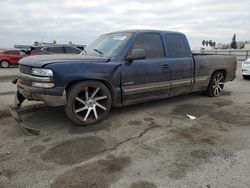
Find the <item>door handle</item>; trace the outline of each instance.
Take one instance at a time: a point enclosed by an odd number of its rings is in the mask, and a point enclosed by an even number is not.
[[[160,66],[162,66],[162,68],[169,68],[168,64],[164,64]]]

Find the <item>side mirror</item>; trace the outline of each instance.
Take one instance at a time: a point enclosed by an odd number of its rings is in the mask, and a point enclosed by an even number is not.
[[[127,60],[130,62],[134,61],[132,60],[145,59],[146,57],[146,53],[144,49],[133,49],[130,55],[127,56]]]

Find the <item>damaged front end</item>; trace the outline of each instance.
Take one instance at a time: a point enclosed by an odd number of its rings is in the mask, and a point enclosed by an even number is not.
[[[30,101],[40,101],[44,103],[45,105],[50,106],[61,106],[66,105],[66,93],[64,89],[65,88],[53,88],[49,89],[45,88],[37,88],[28,86],[21,83],[20,78],[19,78],[17,82],[17,91],[15,103],[14,103],[16,107],[21,106],[22,102],[26,99]]]
[[[39,130],[29,127],[25,126],[20,116],[22,109],[20,108],[22,104],[25,100],[34,101],[39,101],[43,102],[47,106],[62,106],[66,104],[66,93],[64,87],[56,87],[54,83],[53,76],[53,72],[48,69],[42,69],[25,66],[20,65],[19,69],[20,71],[19,78],[12,82],[17,85],[17,90],[14,101],[14,106],[10,108],[11,113],[14,118],[18,123],[24,129],[26,133],[39,134]]]
[[[44,102],[46,105],[51,106],[61,106],[66,104],[66,97],[65,88],[56,86],[55,84],[54,77],[53,79],[54,74],[52,70],[43,68],[34,68],[26,66],[20,65],[19,68],[20,71],[19,78],[15,81],[17,85],[17,99],[21,99],[18,101],[23,102],[21,97],[18,95],[21,94],[26,100],[40,101]]]

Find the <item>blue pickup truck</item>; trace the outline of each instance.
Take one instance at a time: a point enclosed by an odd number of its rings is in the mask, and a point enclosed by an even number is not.
[[[183,33],[175,32],[152,30],[130,30],[105,34],[98,37],[81,55],[48,55],[27,57],[22,59],[19,63],[20,75],[17,81],[17,85],[16,106],[20,106],[25,99],[30,100],[43,101],[46,105],[53,106],[64,106],[67,116],[75,123],[81,125],[89,125],[97,123],[107,116],[112,106],[117,107],[189,93],[199,91],[203,91],[207,96],[216,97],[222,93],[225,82],[234,80],[237,66],[236,56],[206,55],[192,54],[187,39]]]

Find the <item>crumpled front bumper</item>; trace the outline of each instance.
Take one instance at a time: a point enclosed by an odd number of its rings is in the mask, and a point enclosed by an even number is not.
[[[38,88],[25,85],[19,82],[21,81],[17,80],[17,93],[15,99],[15,106],[21,106],[17,104],[21,104],[25,99],[32,101],[41,101],[47,105],[50,106],[61,106],[66,105],[66,93],[64,88],[62,87],[56,87],[47,89],[45,88]]]

